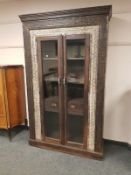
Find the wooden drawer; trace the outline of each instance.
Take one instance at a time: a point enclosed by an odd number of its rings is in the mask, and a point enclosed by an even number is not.
[[[58,98],[57,96],[53,96],[55,97],[50,97],[45,100],[45,110],[47,111],[58,112],[59,105]]]
[[[84,113],[84,100],[82,98],[79,98],[71,100],[68,102],[68,113],[71,113],[77,115],[83,115]]]

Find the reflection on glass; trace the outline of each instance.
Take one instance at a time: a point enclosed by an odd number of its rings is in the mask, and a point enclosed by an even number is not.
[[[50,41],[42,41],[42,51],[43,69],[43,75],[44,83],[43,81],[44,89],[44,124],[45,136],[57,139],[59,138],[60,132],[59,127],[60,129],[59,122],[59,103],[58,98],[59,94],[58,77],[58,68],[57,49],[57,41],[53,40],[48,40]]]

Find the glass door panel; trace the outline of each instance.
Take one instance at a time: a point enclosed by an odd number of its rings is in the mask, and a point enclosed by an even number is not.
[[[67,144],[72,142],[78,144],[83,144],[84,140],[84,134],[85,108],[84,104],[85,92],[85,82],[84,78],[85,74],[85,53],[86,53],[85,49],[86,39],[82,36],[83,37],[76,35],[72,37],[68,36],[67,35],[65,42],[65,48],[66,52],[65,55],[66,67],[65,76],[67,81],[66,82],[66,108],[66,134]]]
[[[44,133],[46,138],[60,139],[60,126],[59,99],[59,81],[58,83],[59,77],[59,63],[58,46],[58,39],[51,39],[50,37],[48,41],[48,39],[41,41],[42,60],[42,64],[43,70],[42,68],[43,74],[43,82],[44,100],[44,121],[43,119],[44,125]]]

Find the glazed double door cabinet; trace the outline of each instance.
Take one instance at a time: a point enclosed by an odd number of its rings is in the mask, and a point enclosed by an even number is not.
[[[96,7],[72,10],[59,11],[55,12],[26,15],[21,15],[20,17],[23,23],[24,29],[25,58],[26,62],[27,85],[28,95],[28,101],[30,121],[30,137],[29,144],[39,147],[53,149],[73,154],[97,158],[101,158],[103,155],[103,142],[102,137],[103,129],[103,116],[104,94],[104,88],[105,70],[108,22],[111,16],[111,6],[103,6],[101,7]]]
[[[42,88],[43,95],[42,116],[43,114],[42,124],[44,125],[43,130],[43,138],[46,142],[50,142],[58,144],[65,144],[71,146],[75,146],[81,148],[87,147],[87,142],[88,122],[88,75],[89,53],[89,47],[90,39],[88,34],[86,35],[71,35],[51,37],[43,37],[37,38],[38,49],[40,54],[38,56],[42,66],[41,73],[43,84],[43,90]]]
[[[25,123],[26,112],[25,103],[25,96],[24,83],[24,79],[23,66],[4,66],[0,67],[0,129],[5,129],[9,131],[9,136],[11,136],[11,128],[16,127],[14,126],[20,125]]]

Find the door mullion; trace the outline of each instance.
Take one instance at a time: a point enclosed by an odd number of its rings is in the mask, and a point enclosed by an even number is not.
[[[64,144],[68,143],[67,142],[67,81],[66,83],[67,77],[67,55],[66,40],[66,36],[63,36],[63,46],[64,60],[64,77],[63,81],[64,93]]]
[[[58,51],[59,59],[58,64],[59,74],[58,72],[59,76],[58,74],[59,78],[59,106],[60,122],[60,143],[63,144],[64,144],[65,133],[64,130],[65,130],[64,127],[65,129],[64,118],[64,99],[63,101],[64,97],[64,90],[63,83],[64,73],[63,54],[63,39],[62,34],[60,37],[59,35],[58,44]]]

